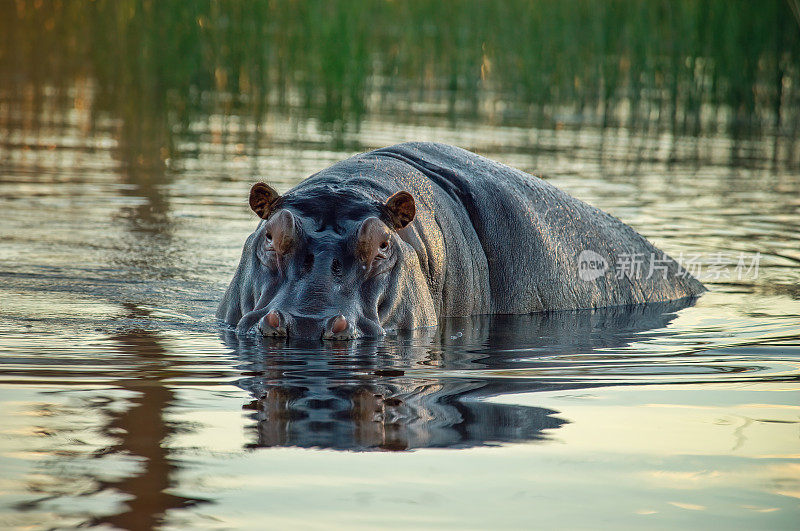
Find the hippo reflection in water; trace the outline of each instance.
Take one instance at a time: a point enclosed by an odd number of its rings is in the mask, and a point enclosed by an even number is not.
[[[223,329],[222,340],[232,349],[242,376],[235,383],[255,399],[244,404],[252,422],[248,430],[250,447],[298,447],[364,451],[430,448],[462,448],[558,438],[556,431],[569,421],[561,412],[542,405],[536,393],[554,396],[595,394],[594,388],[619,384],[621,378],[635,376],[640,379],[649,372],[652,356],[620,352],[634,342],[645,343],[663,336],[665,329],[691,300],[579,311],[444,318],[438,327],[401,332],[386,339],[304,345],[298,342],[239,335]]]
[[[487,314],[525,314],[551,310],[584,309],[683,299],[705,292],[703,285],[626,224],[531,175],[453,146],[431,143],[405,143],[354,156],[309,177],[282,196],[263,182],[252,186],[249,205],[262,220],[245,243],[239,266],[218,310],[218,316],[243,334],[255,329],[268,336],[337,339],[384,335],[385,331],[437,325],[440,318]],[[626,261],[643,260],[642,266],[620,275],[608,266]]]

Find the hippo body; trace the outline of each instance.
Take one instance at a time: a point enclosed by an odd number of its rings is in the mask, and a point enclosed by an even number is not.
[[[344,339],[382,334],[387,330],[436,325],[441,317],[487,314],[516,314],[627,305],[695,297],[705,291],[703,285],[626,224],[531,175],[450,145],[420,142],[401,144],[354,156],[309,177],[282,196],[261,182],[251,189],[250,205],[263,220],[246,242],[238,269],[219,307],[218,317],[245,333],[255,328],[265,334]],[[589,276],[579,269],[585,256],[601,261]],[[627,262],[630,267],[621,273],[607,266]]]

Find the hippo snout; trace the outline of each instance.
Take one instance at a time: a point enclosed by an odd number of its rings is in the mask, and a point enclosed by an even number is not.
[[[355,339],[359,335],[353,323],[353,319],[349,319],[341,314],[326,317],[295,315],[277,310],[272,310],[259,320],[257,328],[262,335],[272,337],[287,337],[307,339],[323,339],[340,340]]]

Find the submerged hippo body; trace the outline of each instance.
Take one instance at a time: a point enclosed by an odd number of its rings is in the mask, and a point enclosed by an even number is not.
[[[218,317],[245,333],[255,329],[266,335],[340,339],[381,335],[387,330],[436,325],[441,317],[498,313],[520,314],[551,310],[582,309],[673,300],[696,296],[705,291],[704,286],[623,222],[557,189],[544,180],[453,146],[431,143],[405,143],[354,156],[310,177],[282,196],[261,182],[252,187],[249,205],[263,219],[246,242],[237,271],[219,307]]]

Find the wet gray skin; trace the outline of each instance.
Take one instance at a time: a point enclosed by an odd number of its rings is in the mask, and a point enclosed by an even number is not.
[[[697,296],[706,290],[704,286],[623,222],[557,189],[544,180],[453,146],[431,143],[405,143],[354,156],[310,177],[282,196],[262,182],[252,186],[249,205],[262,220],[246,242],[237,270],[216,314],[243,334],[254,330],[269,336],[336,339],[383,335],[386,330],[435,326],[440,317],[488,314],[523,314],[551,310],[583,309],[674,300]],[[586,273],[586,251],[603,262]],[[640,267],[615,267],[636,261]]]

